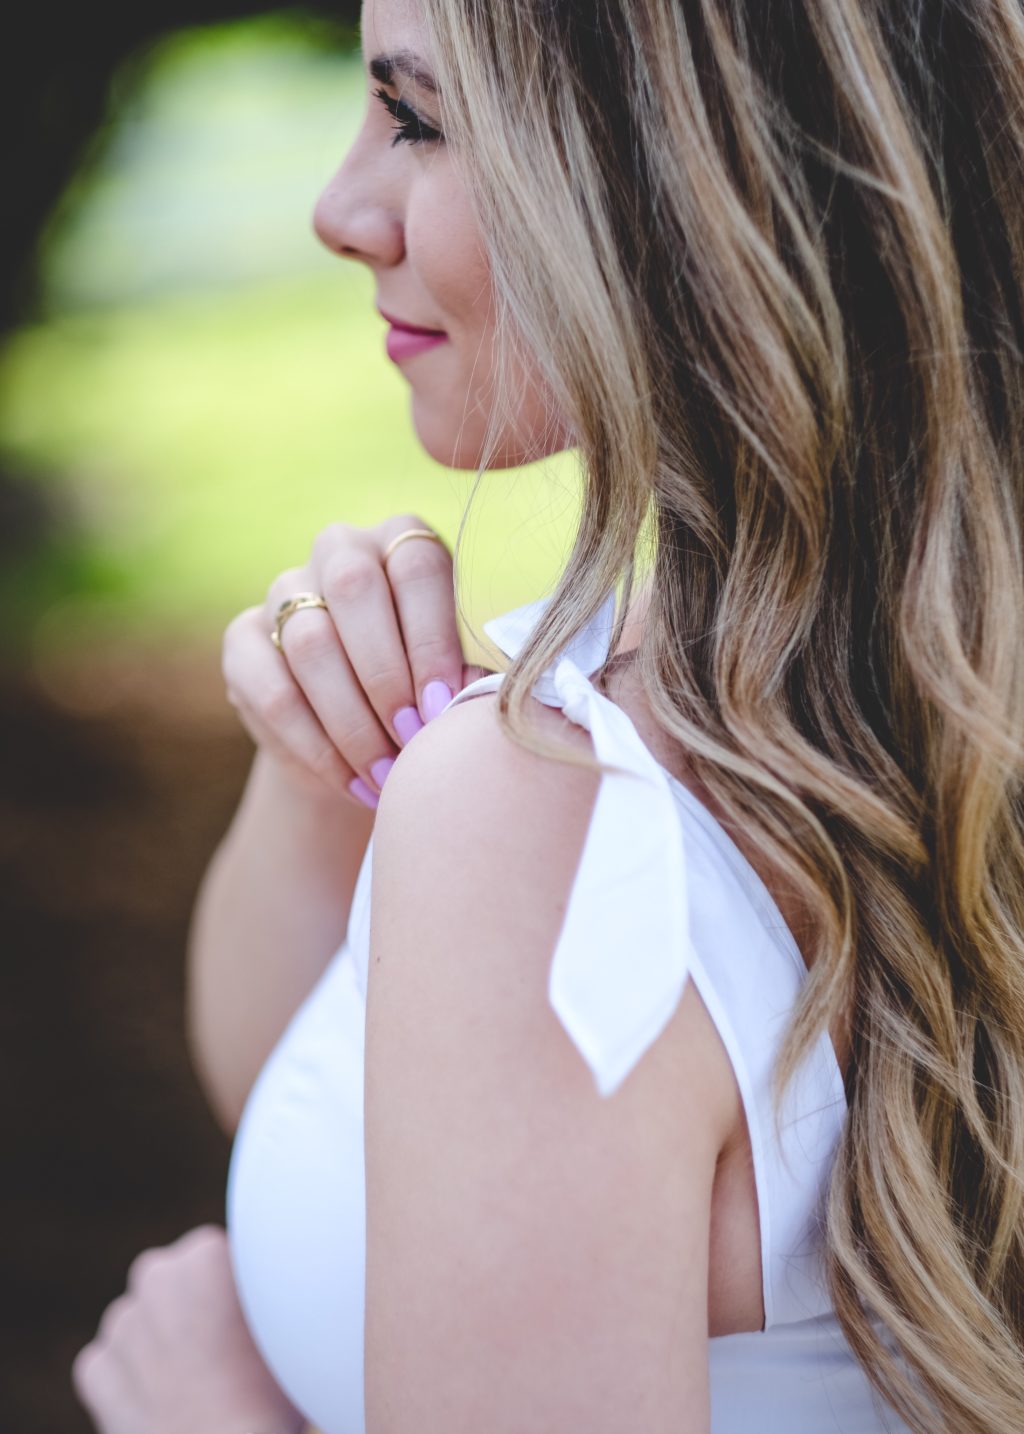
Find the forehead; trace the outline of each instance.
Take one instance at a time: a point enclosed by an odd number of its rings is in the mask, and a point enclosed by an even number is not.
[[[410,51],[427,60],[429,53],[429,40],[424,16],[422,0],[363,0],[361,16],[361,41],[364,58],[369,59],[378,54],[399,51]]]

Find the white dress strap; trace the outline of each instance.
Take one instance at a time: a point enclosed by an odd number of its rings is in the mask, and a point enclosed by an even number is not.
[[[724,829],[698,799],[656,762],[628,716],[588,680],[608,658],[616,595],[611,592],[600,610],[537,681],[532,693],[590,732],[596,757],[615,770],[603,775],[550,969],[549,1003],[589,1067],[601,1096],[611,1095],[667,1025],[691,976],[730,1055],[747,1119],[758,1195],[766,1326],[816,1317],[831,1309],[820,1261],[820,1205],[846,1112],[842,1077],[826,1030],[795,1074],[779,1112],[773,1106],[773,1075],[779,1044],[807,973],[803,958],[767,888]],[[484,623],[485,631],[505,654],[514,659],[550,601],[544,598]],[[452,703],[499,688],[505,674],[495,672],[465,687]]]
[[[535,696],[590,732],[596,758],[619,769],[603,776],[550,970],[549,997],[552,1007],[589,1066],[601,1096],[610,1096],[669,1021],[682,995],[690,968],[685,859],[677,809],[665,773],[649,753],[627,715],[593,686],[588,676],[607,661],[616,610],[613,590],[592,622],[583,629],[533,688]],[[542,599],[484,623],[484,630],[507,656],[515,657],[550,599]],[[504,674],[490,674],[460,691],[454,702],[498,688]]]

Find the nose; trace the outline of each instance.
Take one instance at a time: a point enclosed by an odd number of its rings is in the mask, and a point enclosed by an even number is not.
[[[382,192],[379,174],[375,177],[373,165],[360,161],[357,144],[319,195],[313,214],[313,227],[317,236],[328,249],[340,256],[364,262],[371,266],[387,266],[399,263],[404,253],[404,233],[401,215],[396,206],[388,201],[394,197]]]

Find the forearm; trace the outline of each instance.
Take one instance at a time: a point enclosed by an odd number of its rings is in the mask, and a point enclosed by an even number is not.
[[[271,758],[258,751],[234,822],[215,852],[202,881],[193,914],[188,948],[188,1026],[194,1064],[215,1112],[227,1129],[234,1130],[253,1080],[290,1019],[344,938],[355,882],[373,826],[373,815],[325,791],[322,797],[301,785]]]

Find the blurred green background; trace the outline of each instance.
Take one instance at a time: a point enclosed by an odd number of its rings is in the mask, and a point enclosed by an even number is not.
[[[364,99],[350,3],[342,11],[245,13],[246,0],[156,0],[131,12],[98,6],[28,11],[31,39],[0,54],[0,111],[11,219],[0,235],[0,877],[0,1119],[5,1155],[0,1243],[0,1432],[86,1434],[90,1426],[70,1389],[70,1363],[123,1285],[130,1259],[206,1220],[221,1221],[229,1139],[213,1122],[191,1069],[184,1037],[184,950],[198,882],[237,805],[253,750],[223,694],[220,635],[236,612],[262,600],[275,575],[306,560],[315,533],[331,521],[369,524],[411,510],[453,543],[475,477],[438,467],[416,446],[404,379],[388,361],[370,273],[324,252],[311,231],[312,206],[357,128]],[[475,498],[458,570],[467,658],[482,656],[471,635],[484,619],[548,591],[564,562],[577,514],[577,480],[569,457],[523,471],[486,475]]]
[[[415,511],[453,543],[473,477],[439,467],[419,449],[409,420],[406,381],[386,359],[369,270],[327,254],[311,232],[312,204],[359,126],[366,90],[356,51],[309,18],[282,13],[171,34],[113,91],[116,119],[102,154],[68,188],[45,230],[39,316],[8,339],[0,363],[0,439],[8,467],[38,488],[55,520],[49,543],[14,555],[4,572],[5,642],[46,665],[69,649],[123,637],[208,638],[239,609],[260,600],[276,572],[304,561],[315,532],[330,521],[371,524],[394,512]],[[576,504],[572,462],[563,457],[519,472],[489,475],[473,509],[459,575],[461,598],[472,624],[547,590],[565,559]]]

